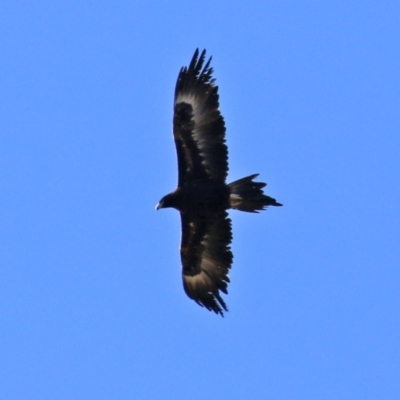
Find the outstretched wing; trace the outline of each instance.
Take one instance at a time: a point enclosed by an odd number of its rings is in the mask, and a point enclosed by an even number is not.
[[[203,67],[205,56],[205,49],[200,56],[197,48],[188,68],[183,66],[179,74],[175,91],[173,126],[173,133],[176,146],[178,162],[178,186],[182,186],[186,182],[197,179],[208,179],[225,181],[228,170],[228,151],[225,142],[225,124],[219,110],[219,101],[218,88],[214,83],[212,76],[213,69],[210,67],[211,57]]]
[[[231,226],[231,222],[226,211],[217,211],[219,212],[200,216],[181,213],[182,231],[181,249],[182,271],[183,283],[186,294],[200,305],[206,307],[207,309],[223,316],[223,310],[227,311],[227,307],[219,292],[227,293],[227,286],[229,282],[228,272],[231,267],[233,256],[229,246],[232,239]]]

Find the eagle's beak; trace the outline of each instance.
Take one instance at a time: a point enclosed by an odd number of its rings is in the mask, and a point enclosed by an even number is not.
[[[162,208],[162,202],[160,202],[156,205],[155,210],[160,210],[158,209]]]

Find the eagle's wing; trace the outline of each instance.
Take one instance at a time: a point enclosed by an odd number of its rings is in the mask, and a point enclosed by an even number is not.
[[[220,290],[227,295],[227,285],[229,281],[228,273],[232,263],[233,256],[229,246],[232,239],[231,226],[231,222],[226,211],[220,211],[200,216],[181,213],[182,231],[181,249],[182,271],[183,283],[186,294],[200,305],[218,314],[223,315],[223,310],[227,311],[227,307],[220,294]]]
[[[186,182],[199,178],[225,181],[228,169],[228,151],[225,142],[225,124],[219,110],[219,101],[218,88],[214,83],[212,76],[213,71],[210,65],[211,57],[203,67],[205,56],[205,49],[200,56],[197,48],[188,68],[183,66],[179,74],[175,91],[173,126],[173,133],[177,152],[179,177],[177,186],[181,186]]]

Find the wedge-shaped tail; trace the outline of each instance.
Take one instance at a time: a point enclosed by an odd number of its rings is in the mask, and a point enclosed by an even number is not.
[[[241,211],[257,213],[257,212],[265,209],[269,206],[282,206],[282,204],[278,203],[275,199],[264,194],[262,188],[266,187],[266,183],[252,181],[260,174],[254,174],[247,177],[240,179],[229,184],[230,192],[230,205],[232,209],[236,209]]]

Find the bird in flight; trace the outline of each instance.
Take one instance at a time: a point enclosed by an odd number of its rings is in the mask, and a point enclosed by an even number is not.
[[[264,194],[265,183],[253,181],[258,175],[257,173],[227,184],[226,180],[228,169],[228,152],[225,139],[225,122],[219,110],[219,101],[218,88],[212,75],[214,70],[210,67],[211,58],[205,63],[205,49],[200,53],[197,48],[189,65],[180,69],[175,90],[173,122],[173,132],[178,162],[178,184],[176,189],[162,198],[155,209],[173,207],[181,213],[181,242],[180,251],[182,266],[182,274],[184,290],[188,296],[201,306],[222,316],[228,309],[225,302],[221,296],[221,292],[227,294],[227,286],[230,281],[228,274],[232,264],[233,256],[230,246],[232,239],[231,221],[226,210],[232,209],[255,213],[270,206],[282,206],[275,199]]]

